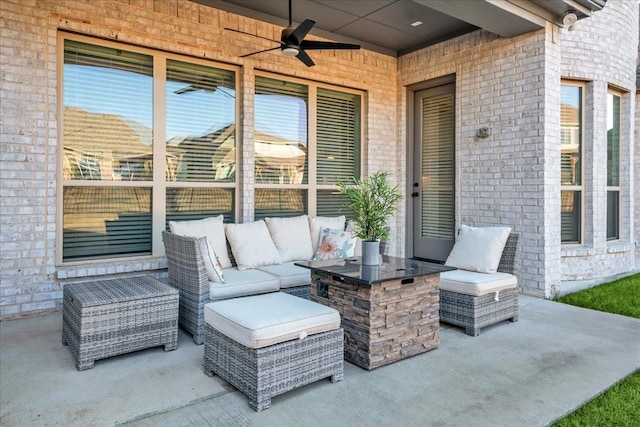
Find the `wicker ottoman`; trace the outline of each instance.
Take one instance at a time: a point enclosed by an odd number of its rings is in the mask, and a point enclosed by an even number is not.
[[[81,370],[93,368],[95,360],[151,347],[164,346],[165,352],[177,348],[179,295],[177,290],[149,276],[139,276],[70,284],[65,286],[63,292],[63,315],[62,344],[68,345],[76,360],[76,369]]]
[[[211,377],[215,373],[236,387],[249,398],[249,405],[257,412],[270,407],[272,397],[321,379],[330,377],[332,383],[343,379],[344,357],[343,331],[340,327],[340,315],[335,309],[281,292],[212,302],[205,305],[204,372]]]

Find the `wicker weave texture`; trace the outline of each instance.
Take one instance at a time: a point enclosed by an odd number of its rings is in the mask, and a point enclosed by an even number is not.
[[[259,411],[270,407],[272,397],[324,378],[330,378],[333,383],[344,378],[344,351],[343,328],[311,335],[302,340],[293,340],[257,349],[251,349],[240,344],[206,324],[205,329],[204,370],[207,375],[216,374],[233,385],[249,398],[249,404],[254,410]]]
[[[495,300],[495,293],[479,296],[473,296],[440,289],[440,321],[463,327],[467,335],[478,336],[482,328],[505,320],[518,321],[518,293],[517,289],[499,291],[498,301]],[[505,245],[497,271],[513,274],[519,238],[519,234],[511,233]]]
[[[76,360],[77,370],[92,369],[96,360],[156,346],[164,346],[165,351],[173,350],[177,347],[178,325],[178,292],[173,288],[148,276],[122,278],[65,285],[63,292],[63,317],[62,342],[69,347]]]
[[[197,243],[197,239],[178,235],[163,231],[163,240],[167,259],[168,273],[168,283],[180,291],[180,314],[179,318],[180,324],[185,330],[193,335],[193,339],[196,344],[202,344],[204,340],[204,305],[209,302],[209,282],[203,260]],[[310,300],[310,284],[308,285],[281,289],[281,291]]]
[[[474,336],[479,335],[481,328],[487,326],[506,320],[517,321],[518,317],[518,294],[516,289],[504,290],[499,292],[499,301],[495,301],[495,293],[479,296],[468,295],[444,290],[440,290],[440,320],[455,325],[464,327],[467,334]]]

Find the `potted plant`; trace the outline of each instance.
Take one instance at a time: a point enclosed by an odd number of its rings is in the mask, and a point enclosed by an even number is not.
[[[344,206],[353,210],[355,217],[356,228],[355,233],[362,241],[362,265],[378,265],[380,241],[389,240],[390,232],[387,226],[387,219],[397,211],[397,202],[402,199],[397,186],[391,186],[388,180],[388,172],[381,171],[360,180],[353,177],[351,182],[337,182],[338,192],[347,198],[348,202]]]

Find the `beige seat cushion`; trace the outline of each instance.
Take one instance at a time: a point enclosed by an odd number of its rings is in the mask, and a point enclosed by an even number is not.
[[[239,343],[250,348],[259,348],[296,339],[303,339],[308,335],[329,331],[340,327],[340,315],[335,309],[304,299],[280,292],[266,294],[207,303],[205,307],[205,321],[214,328]]]
[[[224,269],[225,283],[209,282],[209,299],[212,301],[223,299],[278,291],[280,287],[280,282],[279,278],[267,273],[257,270],[245,270],[241,271],[234,267],[232,268]]]
[[[311,281],[310,269],[301,267],[294,265],[294,262],[284,262],[286,263],[260,267],[256,269],[276,276],[280,282],[280,288],[286,288],[305,285],[309,285]]]
[[[481,273],[459,269],[440,273],[440,289],[473,296],[480,296],[499,291],[516,288],[517,284],[517,278],[513,275],[506,273],[499,272],[495,273]]]

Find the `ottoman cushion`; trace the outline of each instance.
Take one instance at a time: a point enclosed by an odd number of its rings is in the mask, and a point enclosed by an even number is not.
[[[340,315],[336,310],[317,303],[280,292],[266,294],[232,299],[207,303],[205,307],[205,322],[235,341],[249,348],[260,348],[295,339],[302,339],[309,335],[340,328]]]
[[[508,273],[481,273],[459,269],[440,273],[440,289],[473,296],[481,296],[503,290],[516,288],[517,284],[517,277]]]

